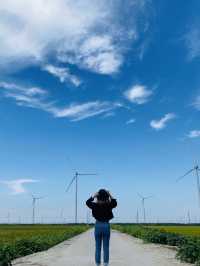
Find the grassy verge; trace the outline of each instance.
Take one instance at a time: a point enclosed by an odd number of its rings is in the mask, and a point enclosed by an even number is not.
[[[7,226],[5,225],[0,226],[0,266],[10,266],[13,259],[31,254],[37,252],[49,249],[51,247],[61,242],[81,233],[89,229],[89,226],[85,225],[19,225],[11,225]]]
[[[129,234],[135,237],[140,238],[147,242],[162,244],[166,245],[175,246],[178,248],[177,257],[178,258],[182,261],[190,263],[196,263],[194,264],[200,266],[200,237],[198,236],[183,235],[178,233],[172,232],[168,232],[164,229],[148,227],[144,226],[136,225],[113,225],[112,228],[121,232]]]

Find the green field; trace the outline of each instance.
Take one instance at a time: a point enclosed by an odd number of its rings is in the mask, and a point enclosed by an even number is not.
[[[157,226],[149,226],[152,228],[158,229],[163,231],[163,230],[167,232],[181,234],[181,235],[192,236],[200,236],[200,226],[188,226],[190,225],[186,226],[182,225],[176,226],[170,226],[172,225],[166,226],[161,225]]]
[[[89,226],[85,225],[0,225],[0,265],[6,266],[9,265],[10,261],[16,258],[27,255],[33,253],[45,250],[61,242],[81,233],[89,229]]]
[[[87,226],[61,225],[0,225],[0,243],[12,243],[16,241],[16,240],[27,239],[43,239],[43,238],[51,240],[51,239],[68,238],[75,235],[80,232],[82,232],[85,228],[89,228]]]

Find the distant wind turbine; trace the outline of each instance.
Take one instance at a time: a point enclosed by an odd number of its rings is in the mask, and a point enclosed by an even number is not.
[[[67,193],[74,182],[75,182],[75,224],[79,223],[78,222],[78,177],[81,176],[89,176],[96,175],[98,174],[90,173],[80,173],[77,171],[76,171],[74,176],[68,186],[66,190]]]
[[[192,223],[191,222],[190,210],[189,212],[188,210],[187,216],[188,220],[188,224]]]
[[[35,215],[36,201],[45,198],[43,197],[35,197],[35,196],[31,194],[32,198],[32,209],[33,207],[32,212],[32,224],[35,224]]]
[[[139,212],[137,208],[136,217],[136,223],[139,224]]]
[[[148,198],[152,198],[152,196],[145,197],[142,195],[138,193],[138,195],[141,199],[143,211],[143,220],[145,224],[146,222],[146,213],[145,204],[145,200],[150,199]]]
[[[179,177],[177,180],[177,182],[181,180],[185,177],[191,173],[194,173],[196,177],[197,186],[198,198],[198,203],[200,208],[200,183],[199,172],[200,170],[198,164],[195,164],[195,166],[184,174],[184,175]]]

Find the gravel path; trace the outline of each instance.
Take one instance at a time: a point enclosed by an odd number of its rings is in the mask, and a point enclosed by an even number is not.
[[[190,265],[182,263],[175,259],[176,252],[170,248],[165,247],[153,244],[145,244],[140,240],[124,234],[112,230],[111,241],[111,251],[110,258],[111,256],[110,266],[183,266]],[[60,244],[44,252],[38,253],[18,259],[13,262],[13,265],[18,266],[94,266],[94,247],[93,230],[90,230],[82,234]]]

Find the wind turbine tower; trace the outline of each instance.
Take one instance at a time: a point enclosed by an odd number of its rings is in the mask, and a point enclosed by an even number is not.
[[[141,198],[143,213],[143,220],[145,224],[146,222],[146,213],[145,204],[145,200],[146,200],[152,197],[153,196],[144,197],[143,195],[139,194],[137,195]]]
[[[136,223],[139,224],[139,212],[137,208],[136,219]]]
[[[79,223],[78,222],[78,182],[79,176],[91,176],[96,175],[98,174],[88,173],[80,173],[77,171],[76,171],[74,176],[68,186],[66,190],[67,193],[74,182],[75,182],[75,224]]]
[[[190,212],[189,210],[187,214],[188,218],[188,224],[192,223],[191,222],[191,219]]]
[[[35,213],[36,205],[36,201],[45,198],[43,197],[35,197],[34,195],[30,195],[32,196],[32,224],[35,224]]]

